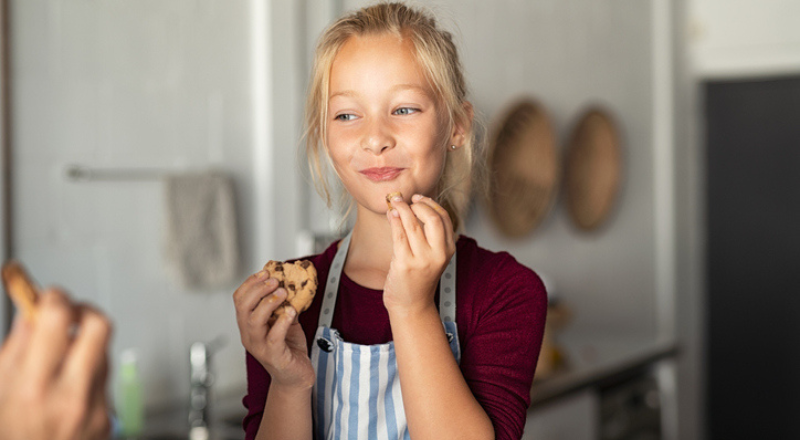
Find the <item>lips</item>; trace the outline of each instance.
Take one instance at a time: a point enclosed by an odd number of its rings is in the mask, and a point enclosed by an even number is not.
[[[396,178],[405,168],[391,167],[374,167],[372,168],[368,168],[360,171],[360,173],[372,181],[377,182],[390,181]]]

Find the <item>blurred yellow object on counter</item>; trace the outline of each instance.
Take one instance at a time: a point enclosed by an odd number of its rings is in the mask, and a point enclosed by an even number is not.
[[[568,366],[568,360],[564,351],[559,345],[557,341],[557,334],[569,321],[571,317],[571,311],[562,302],[558,301],[550,304],[548,308],[546,324],[541,348],[537,364],[534,380],[537,381],[545,379],[554,375]]]

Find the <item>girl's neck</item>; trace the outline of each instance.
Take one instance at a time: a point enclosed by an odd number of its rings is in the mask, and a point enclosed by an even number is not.
[[[370,212],[359,212],[353,229],[353,233],[350,250],[348,254],[348,260],[352,259],[359,262],[372,262],[367,266],[372,266],[373,269],[382,269],[388,271],[392,255],[393,244],[392,243],[391,228],[387,218],[384,216]]]
[[[391,262],[393,245],[390,226],[388,220],[385,216],[364,210],[366,212],[358,212],[344,269],[348,277],[362,286],[378,290],[382,289]]]

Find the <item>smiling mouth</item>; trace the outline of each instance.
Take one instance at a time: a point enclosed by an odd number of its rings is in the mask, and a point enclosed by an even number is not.
[[[390,181],[395,179],[404,169],[403,168],[389,167],[378,167],[374,168],[370,168],[366,169],[360,171],[360,173],[369,179],[376,182]]]

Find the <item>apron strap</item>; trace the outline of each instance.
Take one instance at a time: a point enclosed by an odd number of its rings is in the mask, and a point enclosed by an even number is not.
[[[326,285],[318,322],[318,327],[331,327],[334,309],[338,293],[338,289],[352,236],[351,230],[342,241],[331,264]],[[439,283],[439,306],[440,316],[443,322],[455,321],[456,313],[456,254],[454,254],[444,271]]]
[[[439,310],[442,321],[447,322],[455,322],[456,314],[456,253],[454,253],[449,262],[440,280],[439,287]]]
[[[339,282],[342,272],[352,236],[351,230],[342,241],[330,267],[318,323],[318,326],[331,327],[334,308],[338,291]]]

